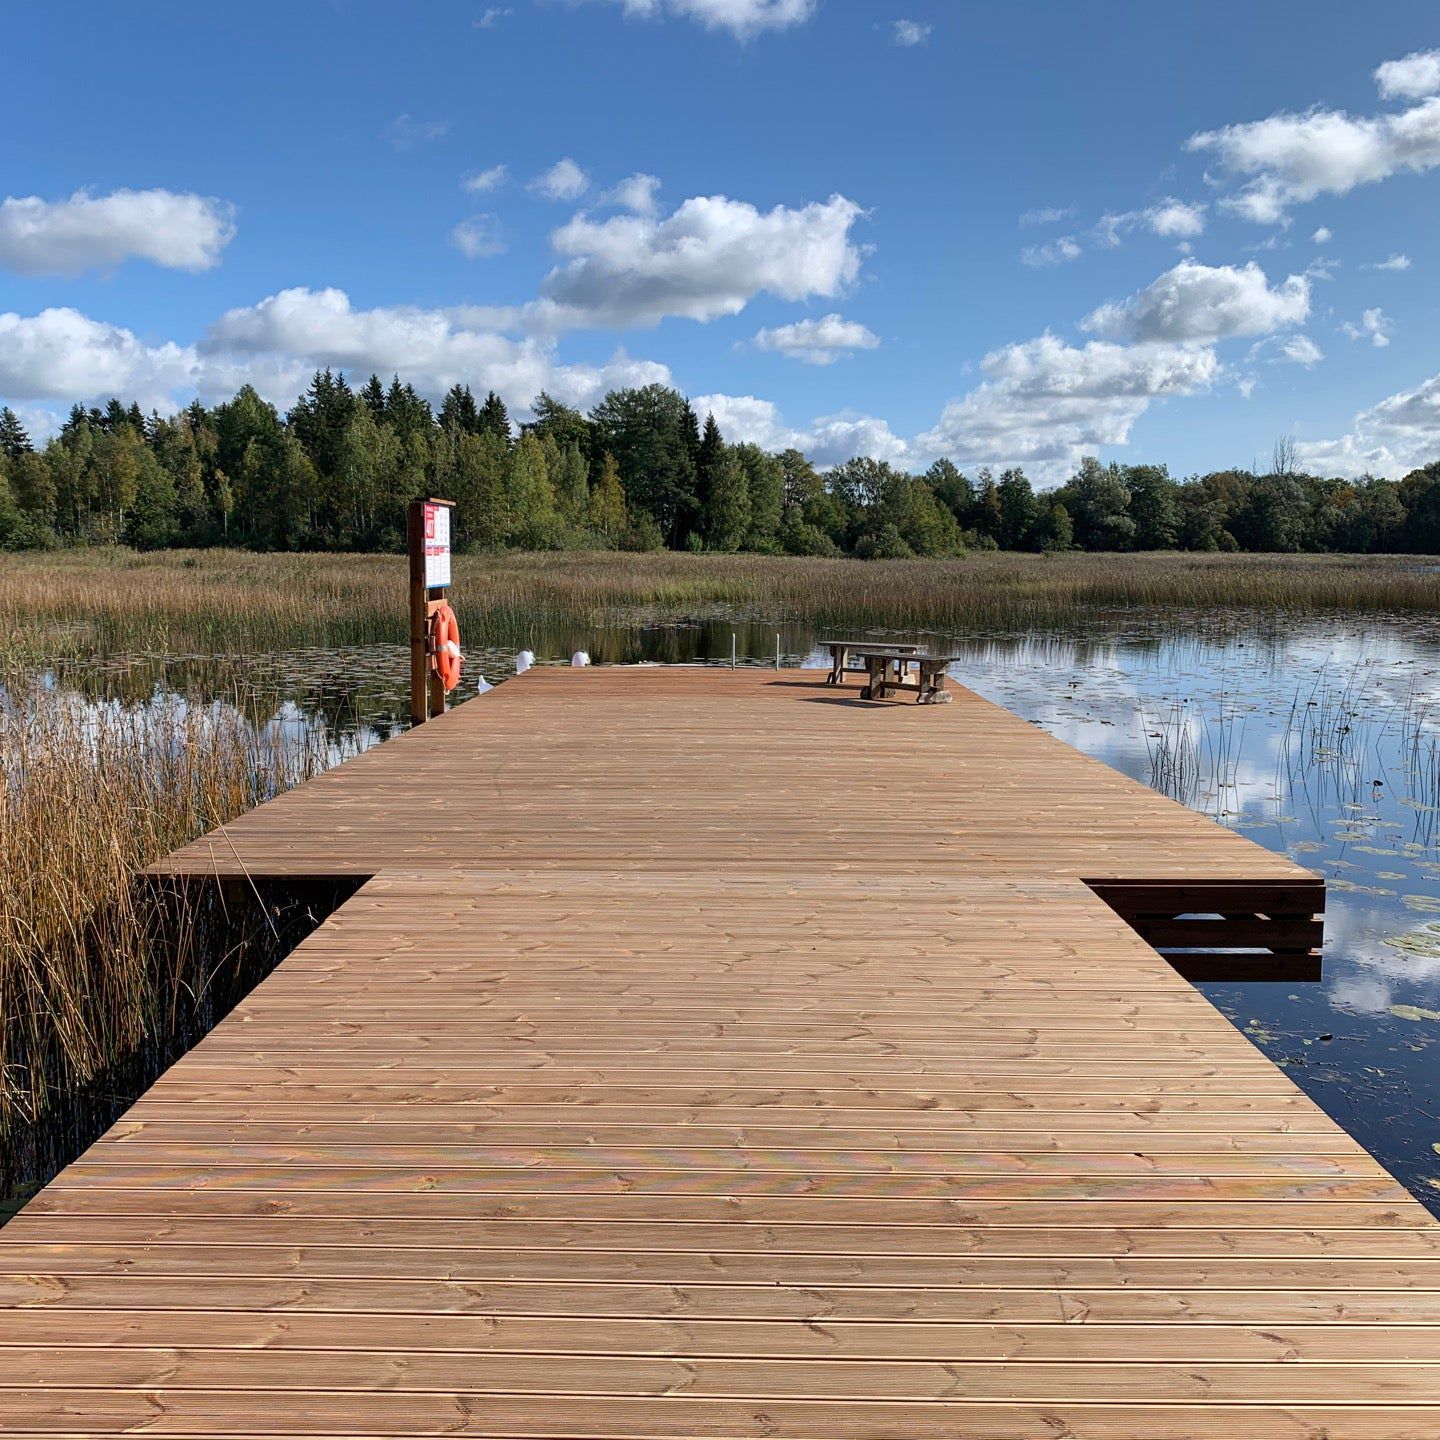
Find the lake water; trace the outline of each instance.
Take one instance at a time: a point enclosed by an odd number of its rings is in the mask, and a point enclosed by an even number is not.
[[[1324,874],[1330,884],[1324,978],[1320,984],[1259,983],[1200,987],[1228,1017],[1438,1214],[1440,1210],[1440,681],[1440,629],[1433,622],[1279,618],[1263,623],[1226,615],[1137,617],[1133,614],[1096,620],[1067,633],[925,638],[958,654],[957,679],[1095,757]],[[57,681],[93,697],[155,704],[177,690],[205,691],[218,702],[238,702],[258,724],[321,738],[337,760],[402,728],[409,661],[402,646],[231,659],[130,657],[67,670]],[[785,665],[823,662],[806,626],[718,621],[599,632],[581,628],[525,639],[544,663],[586,648],[597,663],[730,661],[732,641],[741,663],[774,664],[777,638]],[[463,693],[472,695],[476,668],[494,682],[513,672],[513,649],[473,653]]]

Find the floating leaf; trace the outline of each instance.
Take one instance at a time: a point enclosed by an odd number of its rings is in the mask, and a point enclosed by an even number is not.
[[[1413,1021],[1440,1021],[1440,1011],[1431,1010],[1426,1008],[1404,1004],[1394,1004],[1389,1007],[1389,1012],[1398,1018]]]
[[[1440,925],[1429,924],[1398,936],[1384,938],[1384,943],[1391,947],[1416,958],[1431,959],[1440,958]]]
[[[1349,892],[1357,892],[1375,895],[1388,896],[1396,896],[1396,891],[1387,888],[1366,885],[1350,881],[1337,877],[1332,877],[1329,883],[1334,888]]]

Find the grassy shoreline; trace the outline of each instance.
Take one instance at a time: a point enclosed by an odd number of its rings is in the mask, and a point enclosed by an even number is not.
[[[1440,562],[1424,556],[1232,555],[1175,553],[1039,555],[989,552],[951,560],[858,561],[745,555],[510,552],[456,557],[454,592],[466,636],[479,643],[515,639],[541,627],[557,625],[636,625],[716,615],[944,631],[1040,626],[1115,609],[1240,608],[1258,612],[1440,613]],[[107,548],[6,556],[0,567],[0,655],[32,660],[139,651],[181,655],[402,641],[406,563],[400,556],[263,554],[220,550],[141,553]]]

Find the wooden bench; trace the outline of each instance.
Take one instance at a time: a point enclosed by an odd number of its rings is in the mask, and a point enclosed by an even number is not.
[[[869,681],[860,693],[860,699],[881,701],[894,692],[907,691],[916,693],[918,704],[950,703],[951,695],[945,690],[946,667],[960,657],[920,653],[916,648],[896,648],[887,649],[867,648],[863,655]],[[905,678],[913,666],[918,675],[914,682]]]
[[[845,673],[867,674],[865,664],[852,665],[848,662],[853,658],[862,660],[869,651],[882,651],[910,655],[919,653],[922,647],[917,644],[897,644],[888,642],[855,640],[821,640],[819,644],[830,651],[831,665],[827,683],[834,685],[842,684]]]

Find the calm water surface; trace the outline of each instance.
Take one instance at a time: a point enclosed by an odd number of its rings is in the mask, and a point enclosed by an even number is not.
[[[1089,754],[1324,874],[1330,885],[1324,980],[1318,984],[1262,983],[1201,986],[1218,1007],[1438,1214],[1440,1210],[1440,720],[1440,629],[1433,622],[1282,619],[1260,625],[1230,616],[1114,617],[1061,633],[926,638],[958,655],[955,677]],[[235,703],[259,724],[322,741],[336,760],[402,729],[408,664],[403,646],[236,659],[129,657],[64,672],[56,682],[108,701],[165,705],[176,690],[206,693],[217,703]],[[732,634],[741,663],[775,663],[777,632],[785,665],[822,663],[812,630],[797,626],[716,621],[645,629],[566,632],[527,638],[542,662],[560,660],[585,647],[598,663],[729,661]],[[495,649],[469,657],[494,682],[513,671],[513,650]]]

